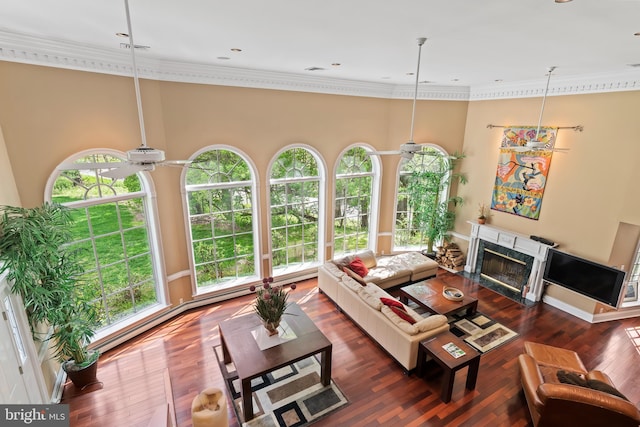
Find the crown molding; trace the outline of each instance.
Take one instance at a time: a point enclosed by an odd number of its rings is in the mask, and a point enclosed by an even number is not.
[[[563,77],[552,75],[547,96],[572,95],[628,91],[640,90],[640,72],[631,70],[621,73],[597,74]],[[524,81],[509,83],[498,83],[471,88],[469,101],[517,98],[540,97],[544,95],[546,81]]]
[[[153,80],[305,92],[393,99],[413,99],[415,86],[331,78],[316,75],[279,72],[147,58],[142,54],[137,56],[139,77]],[[0,60],[5,61],[124,76],[132,76],[131,57],[129,51],[91,46],[65,40],[50,39],[12,32],[0,29]],[[543,96],[545,82],[541,81],[528,81],[477,86],[442,86],[427,84],[419,86],[417,98],[423,100],[473,101],[531,97]],[[548,96],[640,90],[640,73],[634,70],[627,73],[606,74],[572,77],[553,77]]]

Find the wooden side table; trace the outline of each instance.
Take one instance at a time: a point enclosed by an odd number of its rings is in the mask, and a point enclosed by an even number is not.
[[[469,367],[466,382],[466,388],[470,390],[474,389],[476,384],[480,360],[480,353],[450,332],[446,332],[421,342],[418,349],[417,372],[419,376],[423,376],[424,374],[427,357],[431,357],[434,361],[442,367],[444,371],[442,383],[441,400],[447,404],[451,399],[455,377],[455,373],[459,370],[467,366]],[[466,353],[462,356],[456,358],[442,347],[448,343],[452,343]]]

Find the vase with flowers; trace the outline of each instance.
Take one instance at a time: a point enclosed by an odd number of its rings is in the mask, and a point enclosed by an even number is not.
[[[254,306],[255,311],[262,321],[266,329],[269,336],[278,335],[278,327],[288,305],[288,293],[283,286],[272,286],[273,278],[269,277],[262,280],[262,286],[259,288],[253,285],[249,288],[252,292],[256,292],[256,298]],[[291,290],[295,290],[296,284],[290,286]]]

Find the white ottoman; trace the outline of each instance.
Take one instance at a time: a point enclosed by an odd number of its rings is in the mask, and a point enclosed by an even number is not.
[[[411,271],[411,281],[416,281],[436,276],[438,268],[438,263],[419,252],[409,252],[396,255],[392,257],[402,264]]]

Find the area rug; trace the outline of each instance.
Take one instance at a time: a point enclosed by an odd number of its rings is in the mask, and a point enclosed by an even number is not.
[[[241,423],[245,427],[283,427],[306,426],[347,405],[348,401],[333,380],[328,386],[322,386],[320,379],[320,365],[317,359],[312,356],[252,380],[254,418],[248,422]],[[241,384],[235,373],[233,365],[229,363],[228,368],[231,376],[227,383],[227,389],[234,403],[234,407],[238,420],[243,420],[242,402],[240,396]],[[220,349],[218,345],[214,349],[217,359],[221,360]]]
[[[453,322],[451,332],[460,337],[466,342],[479,351],[485,353],[517,337],[517,333],[492,319],[480,313],[476,313]]]

